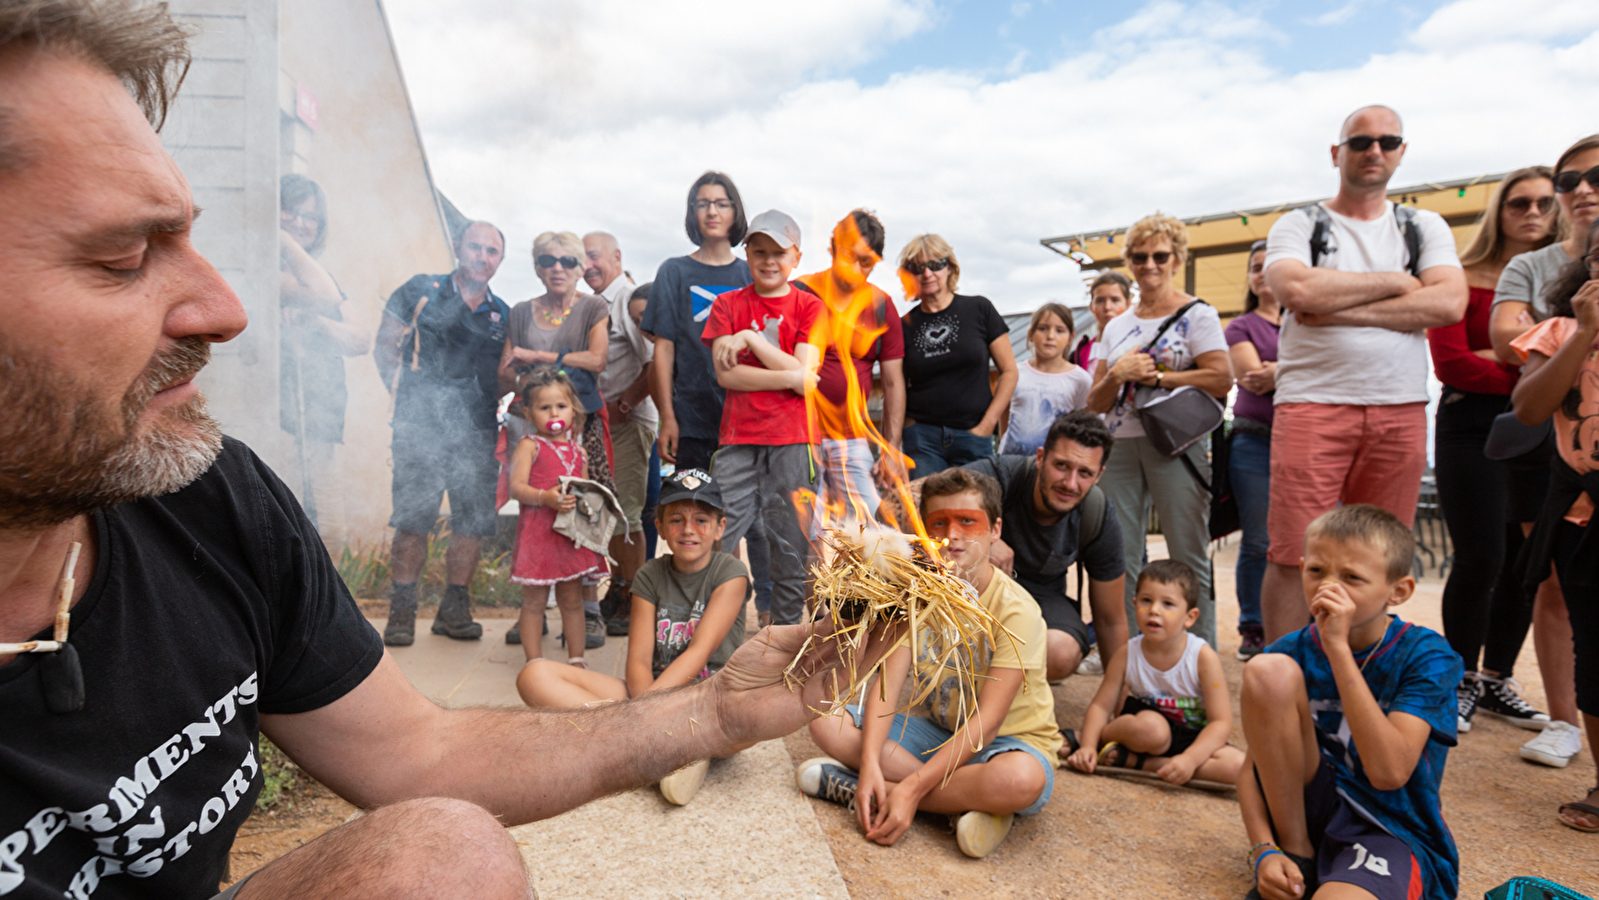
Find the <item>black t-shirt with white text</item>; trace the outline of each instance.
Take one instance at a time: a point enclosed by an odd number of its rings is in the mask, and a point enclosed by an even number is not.
[[[0,707],[6,719],[0,738],[0,896],[8,900],[43,898],[210,898],[217,890],[237,828],[249,814],[262,783],[257,747],[260,714],[294,714],[318,709],[347,694],[373,671],[384,653],[380,637],[360,614],[318,536],[287,488],[245,445],[229,438],[216,464],[192,484],[172,494],[111,507],[93,515],[98,553],[90,586],[72,611],[69,641],[80,655],[85,683],[85,706],[74,714],[52,714],[44,704],[37,656],[23,655],[0,668]]]
[[[949,306],[936,313],[924,313],[918,304],[903,316],[904,372],[906,383],[906,417],[918,423],[968,430],[977,426],[994,398],[989,379],[991,343],[1001,337],[1008,337],[1008,329],[1002,317],[987,297],[955,294]]]

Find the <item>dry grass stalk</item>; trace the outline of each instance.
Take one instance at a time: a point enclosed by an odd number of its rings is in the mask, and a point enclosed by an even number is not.
[[[824,716],[842,716],[849,700],[879,673],[887,656],[907,644],[917,670],[938,666],[955,676],[957,687],[951,699],[953,732],[959,736],[976,713],[979,682],[988,678],[972,669],[978,647],[1000,630],[1014,643],[1025,643],[996,621],[970,584],[958,577],[939,551],[942,543],[902,534],[903,542],[865,535],[857,539],[835,528],[822,538],[832,558],[814,568],[817,624],[826,622],[832,630],[820,629],[809,638],[800,656],[817,639],[836,643],[841,665],[832,672],[825,708],[814,710]],[[915,696],[898,712],[905,712],[922,704],[946,679],[915,680]],[[789,679],[800,681],[790,666]],[[909,556],[898,553],[908,545]],[[879,678],[879,692],[886,690]]]

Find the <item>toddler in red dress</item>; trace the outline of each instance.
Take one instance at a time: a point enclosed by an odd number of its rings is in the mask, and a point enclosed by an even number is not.
[[[554,531],[556,514],[575,507],[576,499],[560,490],[560,476],[586,477],[586,454],[571,436],[582,429],[575,422],[581,410],[574,387],[567,376],[550,367],[535,368],[519,387],[525,415],[536,431],[522,438],[513,451],[510,479],[510,495],[522,507],[510,581],[524,586],[519,625],[528,660],[542,656],[539,638],[547,586],[553,585],[561,616],[570,665],[587,667],[584,660],[585,632],[581,578],[606,573],[605,559],[595,552],[576,546],[571,539]]]

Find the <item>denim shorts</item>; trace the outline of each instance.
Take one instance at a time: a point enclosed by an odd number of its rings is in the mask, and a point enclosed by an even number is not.
[[[924,762],[932,756],[940,746],[953,737],[953,733],[927,718],[900,713],[895,715],[888,737]],[[1020,815],[1033,815],[1040,811],[1050,799],[1053,791],[1055,766],[1043,753],[1020,739],[1010,736],[1000,736],[974,754],[966,765],[985,763],[1006,752],[1026,752],[1038,761],[1045,774],[1045,785],[1037,799],[1027,807],[1016,812]],[[861,727],[864,712],[859,705],[848,705],[847,709],[857,728]]]

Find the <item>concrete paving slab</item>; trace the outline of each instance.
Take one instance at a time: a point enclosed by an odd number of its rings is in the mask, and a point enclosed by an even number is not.
[[[781,741],[769,741],[712,765],[700,793],[685,807],[670,806],[653,786],[602,799],[560,817],[512,829],[532,872],[532,882],[542,900],[624,898],[687,900],[748,896],[826,900],[848,900],[848,891],[813,811],[793,786],[793,765]],[[479,618],[485,633],[480,641],[457,641],[430,633],[431,619],[418,620],[415,645],[389,650],[406,676],[424,695],[445,706],[522,706],[513,682],[525,658],[524,649],[504,644],[504,634],[516,620]],[[585,652],[591,669],[621,676],[625,661],[627,637],[609,637],[602,648]],[[541,650],[548,659],[566,659],[566,652],[553,634],[542,639]],[[561,630],[558,611],[546,611],[552,633]],[[386,620],[371,618],[373,626],[381,630]]]
[[[714,761],[699,794],[685,807],[670,806],[654,788],[640,789],[600,800],[562,816],[514,829],[541,900],[628,898],[632,900],[716,900],[732,897],[766,897],[802,900],[847,900],[849,894],[814,815],[803,796],[793,788],[792,764],[781,741],[767,741],[726,760]]]

